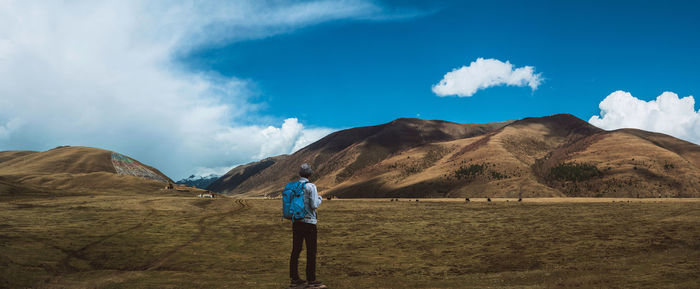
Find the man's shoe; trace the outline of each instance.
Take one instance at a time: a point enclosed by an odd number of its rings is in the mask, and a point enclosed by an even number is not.
[[[295,280],[291,280],[290,284],[288,288],[291,289],[300,288],[304,288],[306,281],[301,279],[297,279]]]
[[[329,288],[320,281],[310,281],[312,282],[308,282],[306,287],[305,288],[321,289],[325,289]]]

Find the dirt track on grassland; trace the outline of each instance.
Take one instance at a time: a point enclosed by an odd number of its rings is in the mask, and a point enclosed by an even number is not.
[[[245,210],[249,207],[245,200],[238,199],[234,201],[238,206],[231,210],[225,212],[203,216],[197,221],[198,231],[190,240],[169,250],[148,264],[139,268],[139,270],[143,270],[147,271],[151,270],[155,270],[161,267],[173,255],[195,242],[200,240],[206,231],[208,225],[205,225],[205,221],[211,218],[214,218],[213,222],[209,223],[209,225],[218,224],[222,219],[235,213],[238,213]]]

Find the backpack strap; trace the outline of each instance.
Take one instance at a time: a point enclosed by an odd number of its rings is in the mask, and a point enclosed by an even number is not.
[[[302,186],[302,194],[304,194],[304,190],[305,186],[308,182],[299,182]],[[317,211],[313,212],[307,211],[307,213],[312,214],[314,214],[314,216],[317,220],[318,218],[318,213]],[[308,202],[311,203],[312,202],[310,193],[308,196],[304,195],[301,197],[306,198],[310,201]],[[305,209],[306,211],[306,206]]]
[[[304,200],[305,196],[304,189],[307,182],[303,182],[299,181],[298,184],[300,185],[301,195],[302,200]],[[296,219],[292,221],[294,222],[303,220],[303,218],[301,219]],[[306,211],[306,206],[304,206],[304,210],[308,213],[307,209]]]
[[[306,182],[300,182],[302,181],[298,182],[300,184],[301,188],[302,195],[304,193],[304,189],[306,184],[308,183]]]

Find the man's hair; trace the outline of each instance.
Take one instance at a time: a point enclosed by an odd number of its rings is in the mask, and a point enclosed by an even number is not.
[[[299,172],[299,176],[301,177],[308,178],[313,174],[313,171],[310,165],[306,163],[303,163],[300,168]]]

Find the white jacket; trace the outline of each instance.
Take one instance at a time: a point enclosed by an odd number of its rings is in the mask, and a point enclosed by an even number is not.
[[[307,213],[304,218],[299,221],[316,225],[317,221],[317,215],[316,210],[322,202],[322,198],[318,194],[316,186],[307,179],[303,177],[299,179],[299,182],[306,182],[306,183],[303,189],[304,193],[303,199]]]

